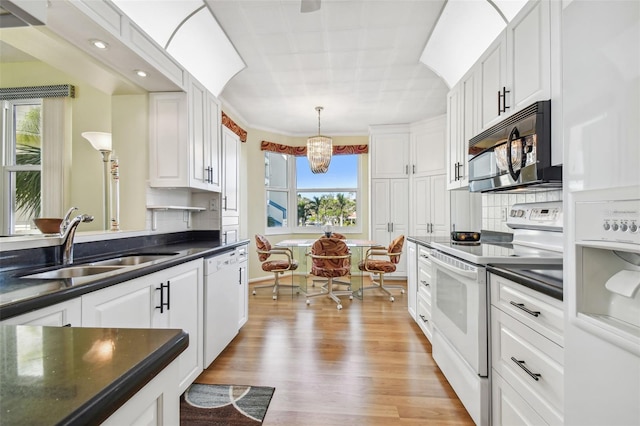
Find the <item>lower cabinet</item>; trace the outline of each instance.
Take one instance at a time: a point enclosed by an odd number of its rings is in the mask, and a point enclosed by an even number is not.
[[[415,270],[412,275],[410,270],[408,277],[408,288],[409,292],[415,292],[415,315],[412,316],[430,342],[432,339],[431,304],[432,303],[431,290],[431,262],[429,258],[429,253],[430,249],[426,246],[409,242],[409,254],[413,260]],[[411,255],[412,246],[412,244],[415,252]]]
[[[137,328],[171,328],[182,329],[189,334],[189,346],[177,359],[180,380],[179,393],[183,392],[203,370],[202,338],[203,334],[203,272],[202,259],[193,261],[87,294],[82,296],[82,325],[86,327]]]
[[[66,301],[4,320],[0,322],[3,325],[23,325],[46,326],[71,326],[76,327],[82,325],[81,317],[82,313],[81,308],[81,302],[79,298]]]
[[[239,271],[239,322],[238,327],[239,329],[247,322],[249,313],[248,306],[249,293],[248,292],[248,246],[245,245],[236,249],[238,261]]]
[[[562,334],[562,302],[494,274],[490,274],[491,292],[491,355],[492,377],[492,424],[498,425],[505,424],[564,424],[564,352]]]
[[[179,379],[178,372],[178,360],[174,360],[146,385],[134,395],[102,424],[107,426],[138,425],[156,426],[165,425],[178,425],[180,421],[180,398],[181,392],[176,385]]]
[[[416,320],[417,285],[417,247],[416,243],[408,241],[407,244],[407,288],[408,310],[411,317]]]

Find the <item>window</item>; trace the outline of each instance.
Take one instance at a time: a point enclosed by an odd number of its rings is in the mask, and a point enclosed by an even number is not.
[[[41,189],[42,155],[42,122],[41,117],[42,103],[41,99],[3,101],[2,134],[2,143],[4,155],[2,161],[2,172],[0,178],[4,195],[2,201],[2,216],[3,234],[29,233],[36,229],[32,219],[39,217],[41,212],[42,198]]]
[[[306,156],[295,156],[265,151],[265,179],[267,206],[267,229],[273,232],[290,232],[318,232],[323,225],[329,222],[340,232],[361,232],[360,225],[357,219],[359,187],[359,155],[333,155],[328,173],[312,174]],[[289,218],[289,212],[295,212],[294,217]]]

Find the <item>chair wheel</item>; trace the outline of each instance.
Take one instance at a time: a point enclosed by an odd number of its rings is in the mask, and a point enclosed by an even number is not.
[[[310,305],[310,301],[308,298],[306,301],[307,306],[308,305]]]
[[[391,296],[389,300],[392,302],[394,302],[394,300],[395,300],[393,296]]]
[[[275,295],[272,296],[273,300],[277,300],[277,296]]]
[[[349,298],[351,300],[353,300],[353,295],[350,295]]]
[[[338,310],[342,310],[342,305],[340,304],[338,304],[337,307]]]
[[[401,294],[405,294],[405,290],[403,289],[401,289]]]
[[[254,289],[252,294],[255,295],[256,295],[256,291]]]

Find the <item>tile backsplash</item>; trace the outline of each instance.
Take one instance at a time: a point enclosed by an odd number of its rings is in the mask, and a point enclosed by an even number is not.
[[[156,220],[157,227],[155,231],[160,233],[177,232],[192,230],[220,230],[219,194],[208,192],[192,193],[189,189],[173,188],[169,189],[148,187],[146,195],[147,205],[164,206],[179,206],[204,207],[205,211],[192,212],[189,223],[189,213],[182,210],[158,210]],[[146,230],[152,230],[152,210],[146,210]],[[210,209],[213,204],[214,209]]]
[[[541,190],[533,192],[513,193],[486,193],[482,194],[482,229],[500,232],[507,232],[511,233],[512,231],[506,224],[506,217],[512,205],[518,203],[542,202],[551,201],[558,201],[562,200],[562,189],[554,189],[552,190]]]

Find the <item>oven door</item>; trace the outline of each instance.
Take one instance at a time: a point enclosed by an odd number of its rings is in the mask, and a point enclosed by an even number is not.
[[[433,323],[440,333],[480,377],[487,377],[488,373],[487,311],[487,294],[486,273],[483,267],[464,262],[440,252],[433,250],[431,258],[433,269]]]

